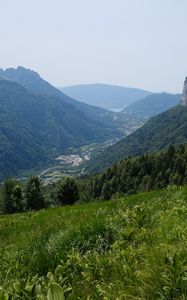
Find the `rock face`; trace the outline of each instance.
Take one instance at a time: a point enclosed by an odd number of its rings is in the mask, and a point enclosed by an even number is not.
[[[186,76],[184,83],[183,92],[181,100],[181,104],[182,106],[186,106],[187,104],[187,78]]]

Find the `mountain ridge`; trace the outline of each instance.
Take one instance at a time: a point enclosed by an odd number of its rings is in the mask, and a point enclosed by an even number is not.
[[[153,93],[142,89],[125,87],[124,86],[107,84],[96,83],[94,84],[82,84],[59,88],[62,92],[75,99],[84,103],[101,107],[107,109],[122,108],[142,98]]]
[[[124,118],[123,114],[119,115],[101,108],[94,107],[84,104],[79,104],[77,101],[66,96],[40,77],[37,73],[20,67],[17,69],[8,69],[13,75],[8,74],[1,69],[0,72],[0,100],[1,114],[0,137],[0,158],[1,162],[0,167],[0,178],[2,179],[7,176],[15,176],[22,171],[37,167],[46,165],[59,155],[67,152],[69,148],[79,147],[89,143],[105,141],[114,136],[118,138],[122,137],[127,129],[129,120],[124,121],[126,117]],[[23,74],[16,77],[17,70]],[[35,79],[38,83],[35,87]],[[46,94],[44,87],[47,89]]]
[[[138,117],[142,119],[147,119],[158,114],[167,110],[179,104],[180,103],[181,95],[177,94],[171,94],[163,92],[158,94],[156,93],[148,96],[133,103],[124,109],[123,112],[129,113],[130,114],[134,117]]]
[[[132,116],[125,115],[121,114],[118,114],[108,110],[81,102],[74,99],[66,95],[59,90],[53,86],[47,81],[40,77],[38,73],[29,69],[20,66],[16,68],[0,69],[0,76],[13,81],[23,86],[28,90],[33,93],[43,94],[61,99],[64,103],[71,104],[83,113],[84,113],[86,117],[91,118],[95,121],[99,122],[103,124],[108,128],[114,128],[116,122],[116,129],[119,131],[117,128],[122,127],[125,122],[125,128]],[[124,136],[119,132],[119,136]]]
[[[177,105],[177,106],[169,110],[151,118],[141,127],[131,134],[121,140],[117,143],[110,147],[104,150],[101,154],[96,157],[93,157],[91,161],[87,163],[86,169],[87,173],[97,173],[108,167],[112,166],[113,164],[130,156],[137,156],[162,150],[166,148],[172,144],[176,146],[178,145],[187,143],[187,106],[183,106]]]

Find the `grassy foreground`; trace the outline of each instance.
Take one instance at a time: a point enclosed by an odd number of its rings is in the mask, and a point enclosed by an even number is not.
[[[144,193],[105,202],[42,210],[34,213],[25,213],[12,215],[0,216],[0,300],[15,299],[87,299],[135,299],[140,300],[151,299],[187,299],[187,187],[181,188],[170,187],[166,190],[148,193]]]

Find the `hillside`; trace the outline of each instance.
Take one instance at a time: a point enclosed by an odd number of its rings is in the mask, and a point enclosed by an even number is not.
[[[83,114],[84,113],[86,117],[100,123],[109,130],[114,130],[114,128],[116,133],[112,132],[113,135],[117,134],[117,136],[121,136],[125,133],[130,129],[132,124],[140,123],[131,116],[122,114],[118,114],[98,107],[86,104],[73,99],[69,97],[53,86],[48,82],[40,77],[38,73],[23,67],[19,67],[15,69],[13,68],[9,68],[5,70],[0,69],[0,77],[11,80],[25,87],[30,92],[54,97],[60,99],[65,104],[72,105]]]
[[[70,146],[79,146],[92,141],[106,139],[115,133],[115,129],[106,128],[103,124],[88,118],[84,113],[77,109],[72,105],[62,101],[61,99],[50,96],[28,92],[24,87],[14,82],[7,80],[0,80],[0,104],[10,111],[12,113],[14,113],[17,118],[26,122],[36,130],[53,145],[53,148],[63,150]]]
[[[183,144],[187,142],[187,106],[177,106],[156,116],[151,118],[147,123],[130,135],[120,141],[114,145],[106,149],[99,155],[97,157],[93,157],[91,161],[87,164],[87,172],[95,173],[100,171],[107,167],[111,166],[116,162],[125,158],[129,156],[136,156],[161,150],[166,148],[170,145],[176,145]]]
[[[120,161],[100,174],[81,179],[80,182],[80,189],[82,194],[82,198],[86,201],[97,198],[104,199],[110,199],[117,194],[131,194],[148,191],[156,189],[165,188],[169,185],[183,185],[187,183],[187,146],[181,145],[175,148],[171,146],[166,150],[159,153],[149,154],[123,160]]]
[[[133,88],[128,88],[121,86],[110,85],[104,84],[81,84],[83,85],[78,85],[65,87],[60,89],[62,92],[75,99],[81,101],[90,105],[93,105],[108,109],[114,109],[123,108],[130,104],[147,96],[151,94],[151,92],[139,89]]]
[[[28,169],[48,163],[53,158],[57,155],[66,151],[70,147],[76,147],[93,142],[105,140],[114,136],[119,137],[123,135],[122,131],[114,126],[108,127],[104,124],[88,117],[82,112],[72,105],[58,98],[29,92],[22,86],[12,81],[2,79],[0,82],[0,104],[1,108],[0,141],[0,179],[6,176],[15,176],[19,171]]]
[[[180,95],[174,95],[166,93],[163,93],[159,94],[153,94],[146,97],[133,103],[124,109],[124,112],[130,114],[134,117],[138,117],[142,119],[147,119],[158,114],[163,112],[179,104],[181,97]]]
[[[0,128],[1,136],[0,147],[1,145],[0,156],[1,163],[0,176],[0,180],[7,176],[15,176],[22,171],[37,167],[45,166],[60,154],[65,153],[71,148],[76,148],[87,144],[106,141],[112,138],[118,139],[135,130],[141,123],[133,118],[129,115],[119,114],[82,103],[68,97],[55,88],[49,83],[41,78],[36,72],[21,67],[16,69],[12,68],[4,70],[0,69],[0,106],[4,108],[1,111],[1,126]],[[9,128],[9,132],[5,130],[5,128]],[[10,119],[12,120],[9,124]]]
[[[15,298],[26,299],[45,299],[48,293],[48,300],[63,299],[63,294],[66,299],[138,299],[142,300],[149,299],[155,300],[160,299],[186,299],[187,295],[186,279],[187,243],[187,207],[186,200],[187,188],[178,188],[170,187],[166,190],[140,194],[114,200],[114,201],[50,209],[26,213],[10,215],[0,217],[0,238],[1,242],[0,255],[1,262],[0,275],[0,295],[1,299]],[[58,298],[51,297],[55,293]]]
[[[0,106],[0,179],[12,176],[16,176],[20,170],[31,169],[32,167],[41,166],[45,163],[51,159],[51,155],[47,152],[48,144],[45,139],[41,136],[36,133],[30,126],[23,121],[17,119],[14,114],[12,114],[1,105]]]

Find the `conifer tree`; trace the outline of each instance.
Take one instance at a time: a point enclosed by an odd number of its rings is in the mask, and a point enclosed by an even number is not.
[[[42,190],[42,185],[40,179],[36,176],[31,176],[28,180],[26,186],[25,193],[26,205],[27,209],[38,210],[44,208],[45,206],[44,196]]]
[[[75,202],[79,200],[79,191],[78,186],[76,180],[72,177],[65,177],[58,183],[57,190],[57,201],[62,205],[71,205],[75,203]]]

